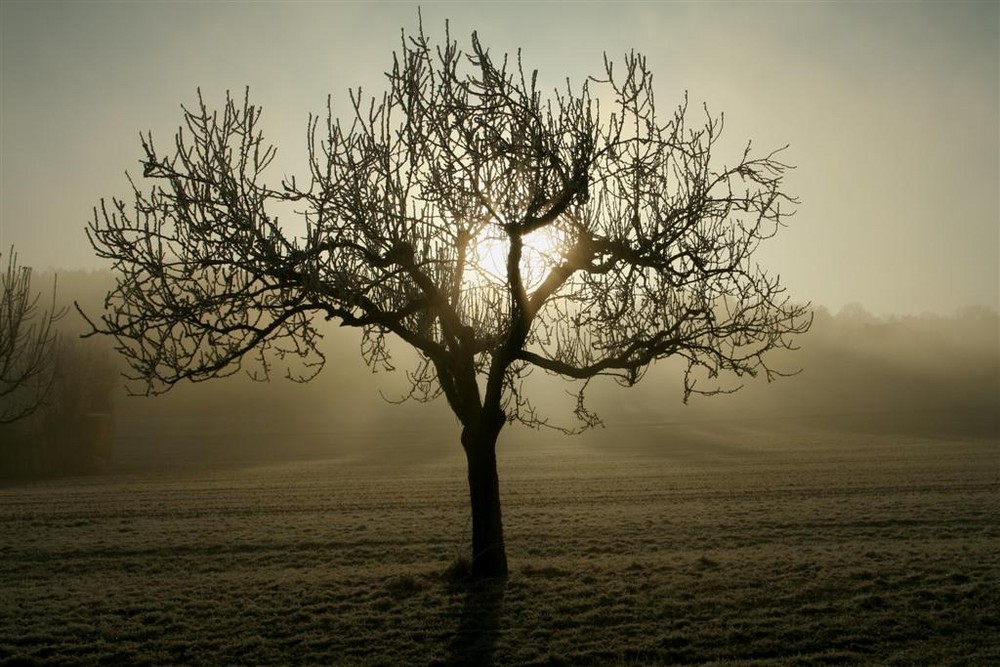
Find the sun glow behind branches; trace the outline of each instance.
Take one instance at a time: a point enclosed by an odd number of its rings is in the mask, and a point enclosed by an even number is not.
[[[497,230],[488,230],[475,237],[470,245],[463,281],[468,287],[487,287],[507,284],[507,262],[510,246],[509,241],[505,234]],[[523,236],[523,247],[520,267],[522,279],[525,289],[530,293],[540,285],[551,270],[561,262],[563,242],[559,233],[551,228],[544,228]]]

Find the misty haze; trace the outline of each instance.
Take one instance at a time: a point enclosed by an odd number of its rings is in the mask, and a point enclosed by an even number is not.
[[[0,324],[0,664],[635,665],[1000,664],[1000,100],[1000,8],[972,2],[885,5],[489,4],[316,4],[144,5],[3,3],[2,185]],[[75,116],[61,115],[54,90],[72,97]]]

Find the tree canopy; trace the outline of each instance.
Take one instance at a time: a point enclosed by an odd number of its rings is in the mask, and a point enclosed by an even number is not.
[[[450,36],[435,46],[421,30],[405,36],[387,77],[388,90],[374,99],[352,89],[348,116],[309,117],[309,180],[264,181],[264,172],[276,153],[258,128],[262,108],[228,97],[221,111],[210,110],[203,101],[184,111],[184,123],[168,153],[155,148],[151,134],[142,136],[144,176],[153,182],[147,190],[133,182],[134,202],[102,202],[88,231],[97,253],[113,261],[119,279],[98,329],[113,334],[147,392],[158,393],[185,379],[197,381],[235,372],[252,352],[266,377],[275,363],[292,354],[306,359],[306,378],[324,362],[312,318],[317,315],[363,330],[362,355],[372,367],[392,367],[386,336],[395,336],[419,351],[419,363],[408,371],[414,399],[427,400],[443,394],[463,424],[475,423],[485,406],[498,406],[506,419],[537,425],[547,420],[533,409],[521,382],[534,368],[578,381],[577,415],[586,426],[597,422],[582,400],[587,379],[605,375],[632,386],[655,360],[675,355],[687,360],[687,392],[696,391],[695,372],[773,375],[764,354],[808,328],[807,307],[790,302],[781,285],[753,262],[754,250],[781,227],[797,201],[781,189],[786,166],[778,151],[755,153],[750,144],[731,167],[712,160],[724,124],[709,112],[692,125],[687,102],[658,117],[646,59],[629,53],[619,69],[606,59],[603,76],[545,94],[518,58],[494,58],[473,33],[470,52],[464,54]],[[305,219],[305,233],[294,235],[280,224],[273,207],[292,201]]]

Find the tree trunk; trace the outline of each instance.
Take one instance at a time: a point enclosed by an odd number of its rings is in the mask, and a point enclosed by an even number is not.
[[[508,572],[502,525],[498,477],[496,463],[496,441],[505,420],[502,411],[497,419],[484,419],[478,428],[465,427],[462,434],[462,443],[467,456],[473,532],[472,545],[472,575],[474,579],[495,578],[505,578]]]

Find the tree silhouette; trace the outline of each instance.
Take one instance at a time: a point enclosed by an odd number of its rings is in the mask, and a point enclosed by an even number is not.
[[[650,71],[641,55],[628,54],[620,71],[605,59],[605,75],[544,95],[519,58],[493,59],[473,32],[470,52],[463,54],[447,32],[443,45],[432,45],[421,27],[415,37],[404,34],[381,98],[350,91],[351,112],[338,120],[329,101],[325,120],[309,117],[309,183],[289,178],[273,188],[261,176],[276,153],[257,129],[261,108],[229,97],[222,111],[209,111],[199,93],[198,106],[186,112],[169,154],[155,149],[151,134],[142,136],[148,191],[133,183],[134,203],[102,201],[87,232],[98,255],[113,261],[118,280],[95,332],[111,334],[147,393],[158,393],[185,379],[196,381],[235,373],[248,355],[258,361],[261,378],[291,354],[303,359],[304,370],[293,377],[305,381],[323,366],[314,316],[362,330],[361,354],[372,368],[393,368],[388,339],[394,336],[415,348],[419,360],[408,372],[411,398],[424,401],[443,395],[460,423],[471,494],[473,574],[479,578],[507,572],[495,455],[497,437],[506,422],[547,425],[525,394],[523,379],[535,368],[576,382],[576,416],[582,429],[600,422],[583,401],[589,380],[605,375],[631,387],[654,361],[675,355],[686,360],[685,397],[696,390],[696,374],[775,375],[763,355],[808,328],[807,309],[789,302],[777,280],[761,272],[751,258],[759,243],[775,234],[796,201],[780,190],[785,166],[774,152],[756,156],[748,145],[734,166],[718,168],[710,161],[723,121],[708,114],[697,128],[687,125],[687,101],[662,120],[656,116]],[[280,225],[273,209],[290,201],[303,214],[305,226],[294,235]]]
[[[58,338],[52,326],[63,314],[54,308],[55,288],[53,286],[53,303],[49,310],[38,312],[38,303],[41,295],[31,291],[31,268],[18,265],[16,252],[11,248],[6,269],[0,277],[0,424],[13,422],[32,414],[44,403],[52,384]]]

